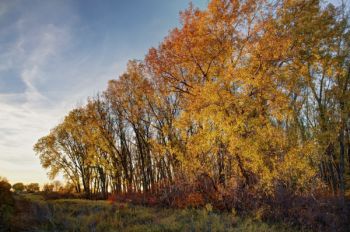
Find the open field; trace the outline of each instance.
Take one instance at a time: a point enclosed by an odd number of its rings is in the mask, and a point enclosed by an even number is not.
[[[174,209],[156,208],[137,206],[131,204],[113,203],[106,201],[97,201],[74,199],[44,200],[42,196],[37,194],[24,194],[16,196],[17,213],[12,222],[12,226],[10,231],[299,231],[283,224],[268,224],[253,218],[241,218],[236,216],[232,213],[221,213],[213,212],[209,207],[201,209]]]

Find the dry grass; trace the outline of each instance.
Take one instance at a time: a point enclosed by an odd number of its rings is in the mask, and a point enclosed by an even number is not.
[[[171,209],[136,206],[129,204],[114,203],[112,204],[106,201],[97,201],[74,199],[45,200],[42,196],[34,194],[26,194],[17,197],[17,216],[13,221],[12,230],[15,231],[143,231],[245,231],[297,231],[296,229],[282,224],[267,224],[257,219],[237,217],[234,213],[223,213],[213,212],[210,206],[207,206],[202,209]]]

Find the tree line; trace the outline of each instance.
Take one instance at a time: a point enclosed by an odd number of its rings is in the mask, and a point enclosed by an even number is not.
[[[181,13],[181,26],[172,30],[157,48],[151,48],[143,60],[133,60],[128,63],[126,72],[117,79],[109,81],[107,89],[102,93],[88,99],[87,104],[74,109],[47,135],[39,139],[33,148],[40,158],[42,166],[48,169],[51,179],[61,172],[76,191],[89,197],[98,194],[106,198],[110,192],[119,193],[156,193],[181,181],[192,183],[202,176],[210,180],[217,191],[227,191],[238,186],[256,190],[270,196],[278,188],[288,189],[295,194],[308,194],[320,189],[344,197],[350,170],[350,49],[349,16],[345,4],[338,7],[315,0],[294,1],[290,0],[265,1],[261,0],[212,0],[204,11],[191,6]]]

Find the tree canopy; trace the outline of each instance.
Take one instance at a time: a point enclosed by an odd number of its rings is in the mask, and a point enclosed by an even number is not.
[[[150,49],[144,60],[130,61],[125,72],[118,79],[109,81],[107,89],[101,94],[89,99],[87,104],[71,111],[59,125],[52,129],[48,135],[38,140],[34,148],[40,159],[43,167],[49,169],[49,174],[53,179],[60,171],[75,187],[77,192],[83,192],[88,196],[98,193],[107,196],[109,190],[120,193],[133,192],[155,192],[180,180],[194,181],[203,175],[210,179],[217,189],[229,190],[238,185],[270,196],[278,188],[283,187],[297,194],[311,193],[320,188],[344,196],[346,180],[350,170],[350,90],[350,39],[348,15],[344,6],[337,7],[314,0],[296,1],[292,0],[274,1],[254,0],[211,0],[207,9],[201,10],[191,6],[181,14],[181,27],[173,29],[158,47]]]

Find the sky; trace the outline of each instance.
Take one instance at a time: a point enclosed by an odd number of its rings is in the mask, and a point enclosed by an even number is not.
[[[189,0],[116,0],[112,1],[66,0],[30,1],[0,0],[0,176],[5,177],[12,183],[21,182],[27,183],[34,182],[42,184],[49,181],[46,174],[48,172],[41,167],[39,158],[34,153],[33,146],[40,137],[47,135],[52,128],[62,121],[65,115],[76,106],[83,104],[88,96],[92,96],[106,88],[108,80],[117,78],[126,68],[127,61],[131,59],[142,59],[150,47],[155,47],[159,44],[172,28],[179,25],[179,11],[186,9],[189,4]],[[193,0],[193,5],[203,8],[207,5],[208,0]]]

